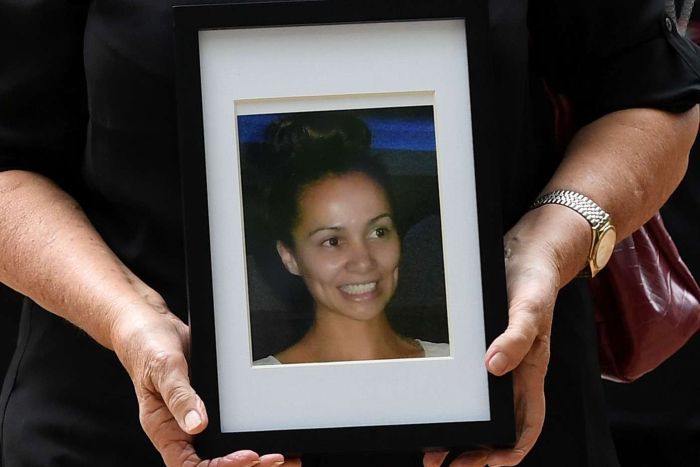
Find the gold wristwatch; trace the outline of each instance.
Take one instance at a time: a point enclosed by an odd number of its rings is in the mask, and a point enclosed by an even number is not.
[[[532,209],[548,204],[557,204],[565,206],[575,211],[585,218],[591,226],[592,232],[592,238],[590,250],[588,256],[588,267],[579,273],[579,277],[594,277],[608,262],[613,252],[616,241],[616,231],[610,219],[610,215],[597,204],[587,197],[579,193],[568,190],[558,190],[540,196],[532,205]]]

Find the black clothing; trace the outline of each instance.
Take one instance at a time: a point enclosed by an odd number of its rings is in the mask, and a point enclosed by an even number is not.
[[[2,0],[0,12],[0,170],[20,168],[44,173],[76,197],[108,244],[135,273],[163,295],[174,313],[185,317],[183,250],[179,189],[171,18],[168,2],[51,0]],[[699,59],[690,44],[666,29],[662,1],[621,0],[614,2],[575,0],[565,2],[532,0],[528,11],[527,2],[492,0],[490,6],[500,121],[504,214],[506,228],[518,219],[559,163],[551,143],[551,117],[537,71],[544,73],[552,85],[572,95],[582,123],[606,112],[630,106],[652,106],[675,110],[686,109],[700,100]],[[114,355],[69,324],[28,301],[24,304],[18,347],[0,398],[2,417],[0,445],[4,467],[65,465],[138,466],[159,465],[160,459],[139,427],[136,401],[130,381]],[[564,290],[555,314],[550,372],[547,383],[547,418],[543,435],[524,465],[588,465],[597,467],[616,464],[606,425],[599,382],[593,321],[584,286],[577,284]],[[342,461],[326,459],[318,465],[341,465]],[[355,458],[353,465],[370,465]],[[530,41],[534,60],[528,59]]]

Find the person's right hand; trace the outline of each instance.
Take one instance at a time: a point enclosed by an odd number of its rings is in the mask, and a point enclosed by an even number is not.
[[[203,431],[209,421],[202,401],[190,385],[187,360],[190,339],[189,328],[170,312],[159,297],[148,297],[149,306],[137,305],[138,309],[132,309],[125,313],[120,313],[112,329],[112,342],[115,351],[132,379],[138,400],[141,425],[168,467],[268,467],[279,466],[298,467],[302,464],[296,459],[285,462],[284,457],[279,454],[259,455],[252,451],[237,451],[226,456],[210,460],[200,460],[192,445],[192,436]]]
[[[29,297],[44,308],[66,319],[87,333],[100,344],[115,351],[132,380],[138,400],[141,425],[169,467],[248,467],[252,466],[269,467],[283,464],[284,458],[278,454],[261,456],[251,451],[241,451],[213,460],[200,460],[192,446],[192,436],[203,431],[207,424],[207,415],[203,403],[189,385],[187,357],[190,339],[188,327],[169,311],[162,298],[129,270],[102,239],[76,201],[49,179],[36,173],[20,170],[0,171],[0,281]],[[301,465],[297,459],[285,464],[292,467]]]

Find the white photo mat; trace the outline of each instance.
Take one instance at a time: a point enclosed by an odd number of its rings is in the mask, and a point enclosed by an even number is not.
[[[203,117],[212,268],[221,432],[233,432],[476,421],[490,420],[487,374],[483,362],[485,343],[468,78],[464,20],[427,21],[205,30],[199,32]],[[253,367],[247,293],[241,187],[236,115],[410,106],[433,105],[434,110],[451,357],[303,364]]]

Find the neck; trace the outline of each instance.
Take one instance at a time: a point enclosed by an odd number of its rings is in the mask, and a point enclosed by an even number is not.
[[[370,320],[356,320],[334,313],[317,312],[314,324],[301,341],[277,356],[285,363],[368,360],[394,358],[423,357],[422,350],[414,340],[402,337],[392,329],[384,313]]]

